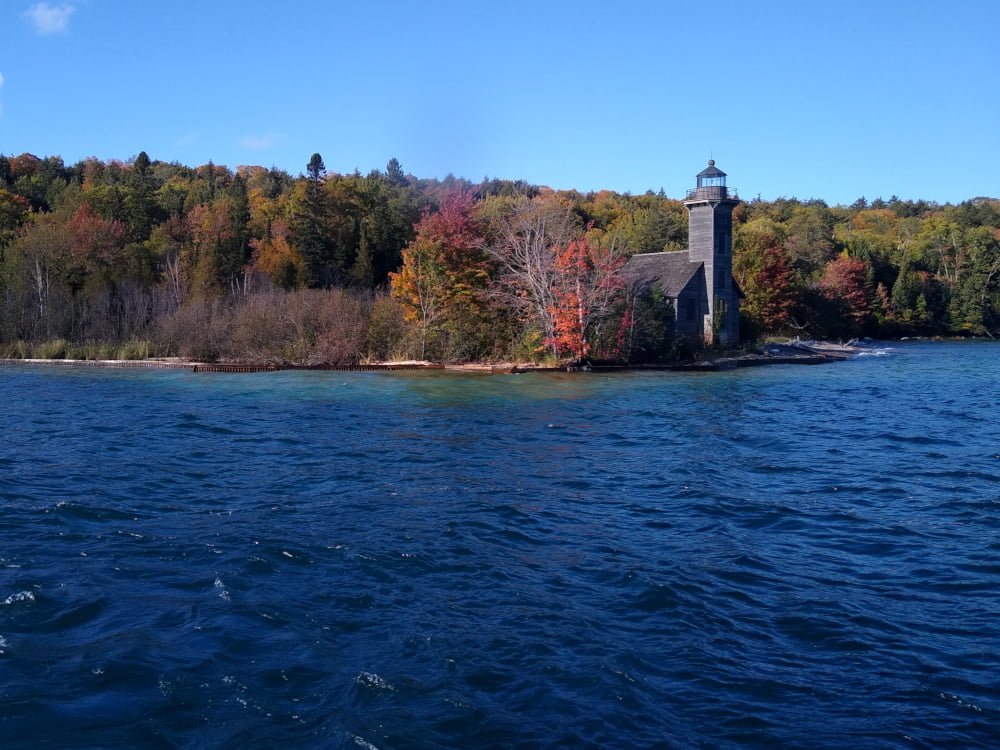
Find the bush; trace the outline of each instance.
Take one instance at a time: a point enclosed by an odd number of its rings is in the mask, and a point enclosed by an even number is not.
[[[340,365],[357,363],[362,357],[366,340],[368,317],[367,306],[356,296],[343,290],[301,290],[288,294],[288,313],[294,332],[294,338],[288,351],[292,361],[313,365]]]
[[[515,362],[531,362],[540,361],[549,354],[545,346],[543,334],[536,328],[528,327],[521,334],[512,344],[510,350],[510,358]]]
[[[405,342],[407,329],[402,305],[394,298],[382,295],[373,302],[368,325],[367,348],[369,360],[384,361],[408,359],[409,355]]]
[[[230,349],[232,356],[243,361],[258,363],[281,363],[285,361],[284,351],[291,336],[290,326],[287,317],[287,295],[280,293],[269,293],[250,297],[233,312]]]
[[[213,361],[228,354],[230,349],[229,327],[231,315],[229,310],[218,300],[199,297],[188,301],[163,321],[160,327],[160,340],[165,350],[194,360]]]

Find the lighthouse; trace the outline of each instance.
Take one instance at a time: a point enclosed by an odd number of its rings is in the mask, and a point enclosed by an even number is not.
[[[697,175],[696,187],[688,191],[684,202],[689,214],[688,250],[667,252],[651,249],[634,254],[623,267],[623,274],[636,297],[662,296],[669,300],[674,310],[673,333],[695,346],[710,345],[733,347],[739,342],[739,302],[742,295],[732,276],[732,211],[740,203],[736,189],[726,185],[726,175],[710,160],[707,167]]]
[[[732,211],[740,202],[735,189],[726,186],[726,174],[716,166],[714,160],[709,160],[708,166],[697,175],[695,188],[688,191],[684,203],[689,213],[689,237],[688,256],[690,261],[703,264],[707,309],[703,308],[703,335],[706,343],[727,346],[735,345],[739,338],[739,292],[734,283],[732,275]]]

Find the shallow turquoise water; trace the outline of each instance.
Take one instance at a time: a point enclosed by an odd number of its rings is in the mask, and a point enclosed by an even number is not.
[[[4,747],[706,747],[996,747],[1000,724],[1000,345],[989,343],[896,344],[887,353],[819,367],[779,367],[711,374],[645,373],[495,376],[385,373],[291,373],[232,375],[10,367],[0,370],[0,736]]]

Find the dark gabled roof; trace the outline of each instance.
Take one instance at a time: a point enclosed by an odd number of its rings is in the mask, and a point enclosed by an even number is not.
[[[622,272],[627,282],[631,285],[635,292],[641,294],[649,291],[658,284],[664,295],[675,299],[704,264],[690,260],[687,251],[636,254],[631,257],[625,265]]]
[[[697,177],[725,177],[726,173],[716,168],[714,160],[709,159],[707,168],[698,173]]]

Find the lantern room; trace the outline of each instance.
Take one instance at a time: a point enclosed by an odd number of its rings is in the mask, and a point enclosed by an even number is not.
[[[686,196],[688,200],[717,200],[730,198],[730,192],[735,197],[736,192],[735,188],[726,188],[726,173],[716,167],[714,160],[710,159],[707,167],[697,175],[697,186],[693,190],[689,190]]]

